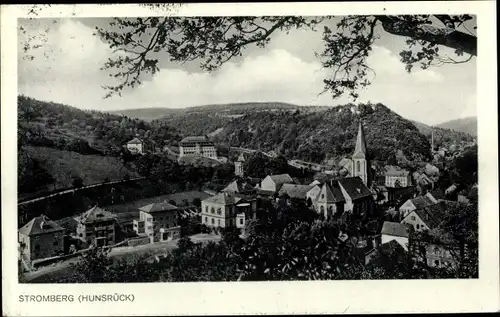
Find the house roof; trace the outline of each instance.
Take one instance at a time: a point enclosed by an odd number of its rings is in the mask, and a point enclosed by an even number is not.
[[[420,196],[412,199],[411,200],[416,209],[420,209],[425,207],[433,205],[434,203],[429,197],[425,196]]]
[[[224,192],[208,198],[204,200],[204,202],[211,203],[219,204],[227,206],[228,205],[233,205],[240,201],[242,199],[238,197],[233,193]]]
[[[269,175],[269,176],[274,183],[278,185],[284,184],[286,183],[293,184],[294,182],[294,181],[290,176],[289,174],[280,174],[276,175]]]
[[[363,126],[361,121],[360,120],[358,128],[358,132],[356,142],[353,158],[365,158],[366,156],[366,143],[364,131]]]
[[[126,143],[129,144],[141,144],[144,142],[140,139],[138,138],[134,138],[130,141]]]
[[[308,191],[314,187],[315,186],[307,185],[301,185],[284,183],[281,187],[279,191],[280,196],[281,195],[285,193],[290,197],[293,198],[306,198],[307,194]]]
[[[334,203],[341,202],[345,201],[345,199],[342,194],[342,193],[339,188],[333,187],[325,183],[321,188],[321,190],[318,195],[317,198],[317,202],[322,203]]]
[[[403,169],[398,166],[395,166],[389,165],[384,167],[385,169],[385,175],[388,176],[407,176],[409,175],[409,171]]]
[[[372,192],[370,191],[359,177],[351,177],[347,178],[343,178],[338,180],[338,182],[347,193],[352,201],[353,200],[363,198],[368,196],[372,196]]]
[[[408,238],[410,233],[408,226],[402,223],[385,221],[382,226],[381,233],[382,234],[393,236],[404,237]]]
[[[49,233],[54,232],[64,231],[65,229],[44,215],[42,215],[34,218],[22,227],[19,229],[19,233],[25,235],[30,236]]]
[[[164,202],[153,203],[139,208],[139,210],[149,213],[161,212],[170,211],[174,211],[178,210],[178,207],[164,201]]]
[[[190,143],[203,142],[207,142],[212,141],[206,136],[190,136],[183,138],[181,141],[181,143]]]
[[[251,185],[246,182],[245,182],[238,180],[234,180],[234,181],[227,185],[222,191],[223,192],[233,192],[237,193],[254,190],[254,189]]]
[[[316,180],[314,180],[314,181],[309,184],[309,185],[313,186],[314,185],[319,185],[322,183],[320,181]]]
[[[246,161],[245,157],[243,153],[241,153],[238,158],[237,161],[240,162],[244,162]]]
[[[107,220],[116,219],[116,215],[112,213],[111,212],[101,208],[96,205],[79,216],[75,218],[77,220],[84,223],[90,223],[98,221],[103,221]]]

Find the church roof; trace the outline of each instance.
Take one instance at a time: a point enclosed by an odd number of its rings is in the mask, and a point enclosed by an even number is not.
[[[345,200],[339,188],[333,187],[333,188],[326,183],[325,182],[322,187],[320,192],[317,197],[317,202],[320,203],[334,203],[341,202],[345,201]]]
[[[354,200],[362,198],[369,196],[372,196],[372,193],[359,177],[350,177],[348,178],[343,178],[338,180],[338,182],[346,192],[349,196],[351,200]]]
[[[281,186],[279,193],[281,195],[286,193],[290,198],[301,198],[305,199],[307,195],[307,192],[315,186],[313,185],[306,185],[288,184],[286,183]]]
[[[359,125],[354,154],[353,153],[353,158],[366,158],[366,143],[364,131],[363,126],[361,120],[359,124]]]
[[[65,229],[44,215],[42,215],[32,219],[32,220],[25,225],[19,229],[19,233],[29,236],[48,233],[62,231]]]
[[[277,185],[279,185],[287,183],[295,183],[295,181],[291,178],[289,174],[279,174],[277,175],[269,175],[269,176],[273,182]]]
[[[245,158],[244,154],[242,153],[241,153],[238,158],[237,161],[238,162],[244,162],[246,161]]]

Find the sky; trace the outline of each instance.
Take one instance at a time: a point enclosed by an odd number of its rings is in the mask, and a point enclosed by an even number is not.
[[[250,47],[244,51],[243,56],[225,64],[218,70],[208,73],[200,70],[197,62],[181,65],[169,61],[168,55],[161,55],[160,72],[144,81],[141,86],[126,91],[120,96],[104,99],[105,91],[101,86],[112,83],[110,77],[100,69],[104,62],[114,54],[107,44],[93,34],[96,25],[103,26],[109,23],[109,19],[67,18],[56,21],[46,19],[28,20],[19,20],[19,25],[27,29],[26,34],[19,32],[18,67],[18,93],[42,100],[62,103],[82,109],[93,109],[103,111],[156,107],[177,108],[222,103],[251,102],[286,102],[301,105],[320,105],[335,106],[353,101],[346,97],[334,99],[327,93],[319,95],[324,89],[322,80],[330,74],[322,68],[314,53],[323,51],[324,44],[321,38],[322,33],[308,30],[293,30],[289,34],[277,33],[273,35],[271,43],[265,48]],[[463,117],[476,116],[476,58],[464,64],[446,65],[421,71],[417,66],[413,72],[408,74],[399,59],[399,51],[405,47],[405,38],[390,35],[378,29],[378,38],[368,59],[368,65],[377,73],[369,87],[360,91],[358,102],[382,103],[404,117],[431,125]],[[21,44],[26,37],[45,34],[43,47],[29,51],[35,58],[27,59]],[[453,52],[442,47],[441,52]]]

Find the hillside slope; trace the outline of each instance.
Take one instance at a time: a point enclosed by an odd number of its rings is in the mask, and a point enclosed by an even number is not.
[[[124,166],[122,162],[117,158],[98,155],[84,155],[74,152],[45,147],[25,146],[22,151],[30,158],[38,162],[41,168],[46,170],[53,180],[44,187],[38,188],[38,190],[56,190],[64,188],[73,187],[73,178],[81,178],[86,185],[103,182],[107,179],[113,181],[122,179],[127,175],[132,178],[139,177],[138,173]]]
[[[420,122],[412,121],[412,122],[422,134],[424,134],[430,142],[432,136],[432,132],[434,132],[434,143],[436,148],[443,147],[449,149],[454,145],[467,145],[473,143],[476,135],[468,133],[449,129],[435,126],[430,126]]]
[[[327,159],[337,160],[346,155],[351,155],[354,148],[359,119],[363,120],[365,129],[366,139],[372,156],[383,162],[390,162],[395,160],[395,153],[401,149],[408,160],[424,160],[430,158],[430,145],[428,141],[409,120],[403,118],[382,104],[363,104],[357,105],[349,104],[318,112],[254,112],[227,122],[225,128],[216,136],[219,140],[233,146],[238,146],[266,151],[275,150],[289,158],[297,158],[314,162],[321,162]]]
[[[473,136],[477,136],[477,117],[468,117],[466,118],[462,118],[449,121],[438,124],[437,126],[444,129],[449,129],[454,131],[459,132],[467,133]]]

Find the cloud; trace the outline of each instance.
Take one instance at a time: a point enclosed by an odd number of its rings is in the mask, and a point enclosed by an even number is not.
[[[46,47],[37,51],[34,61],[19,59],[19,92],[39,99],[59,102],[81,108],[107,110],[153,107],[186,107],[206,104],[254,101],[278,101],[306,105],[334,105],[351,101],[345,98],[333,101],[328,93],[318,96],[323,89],[323,80],[330,75],[313,56],[321,42],[316,43],[311,40],[309,51],[297,46],[280,44],[287,43],[284,38],[266,49],[249,49],[243,58],[225,64],[217,71],[206,73],[167,65],[137,88],[124,92],[123,96],[102,100],[105,93],[101,86],[109,83],[109,76],[98,69],[113,53],[106,44],[92,34],[93,29],[76,20],[67,19],[51,26]],[[410,74],[406,72],[397,54],[383,46],[374,46],[367,62],[377,73],[372,85],[360,92],[360,101],[382,102],[403,116],[427,122],[429,118],[436,121],[445,121],[463,111],[467,98],[475,89],[468,78],[456,78],[456,69],[445,76],[447,68],[428,70],[416,70]],[[457,84],[461,85],[461,95],[449,94],[450,89]],[[42,27],[34,25],[30,31],[36,31]],[[294,41],[293,34],[289,34],[288,41]],[[50,58],[44,58],[45,52]]]

